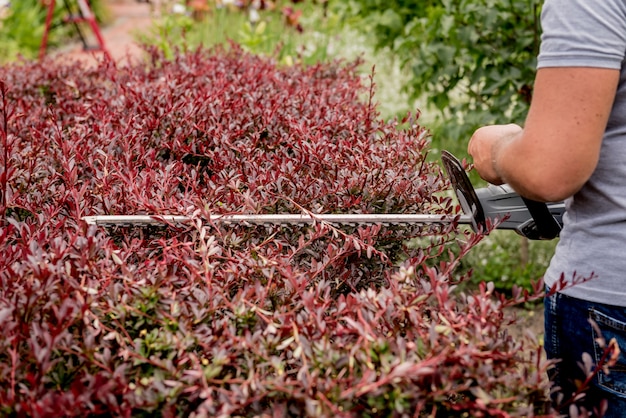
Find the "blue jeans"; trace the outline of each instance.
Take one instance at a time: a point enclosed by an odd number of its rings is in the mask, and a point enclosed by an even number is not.
[[[600,337],[598,330],[607,342],[615,337],[622,351],[616,365],[610,368],[608,374],[600,370],[594,378],[591,387],[581,402],[576,403],[583,406],[589,411],[598,406],[603,399],[608,400],[608,409],[604,417],[609,418],[626,418],[626,308],[589,302],[564,295],[559,292],[545,298],[545,348],[548,359],[561,359],[551,371],[550,377],[556,386],[562,388],[560,392],[567,401],[576,390],[576,381],[581,382],[585,380],[585,374],[581,366],[583,353],[589,353],[594,364],[598,364],[604,351],[595,340]],[[591,325],[590,320],[597,324],[597,329]],[[567,414],[567,408],[559,412]]]

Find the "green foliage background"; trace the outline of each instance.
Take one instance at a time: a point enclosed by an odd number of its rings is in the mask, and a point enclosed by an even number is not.
[[[389,50],[399,61],[401,66],[410,71],[412,77],[406,87],[412,97],[423,97],[428,105],[439,112],[438,136],[464,142],[476,127],[486,124],[509,122],[522,123],[530,102],[540,39],[540,0],[346,0],[333,3],[352,25],[372,34],[376,48]]]

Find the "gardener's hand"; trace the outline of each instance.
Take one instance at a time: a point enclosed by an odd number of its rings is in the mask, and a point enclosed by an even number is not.
[[[497,163],[498,151],[503,145],[522,133],[522,128],[518,125],[512,123],[507,125],[491,125],[479,128],[472,136],[468,145],[468,152],[472,156],[476,170],[482,178],[492,184],[500,185],[505,182],[499,173]]]

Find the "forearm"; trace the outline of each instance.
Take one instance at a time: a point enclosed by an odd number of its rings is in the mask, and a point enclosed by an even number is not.
[[[518,133],[494,143],[492,151],[492,163],[493,169],[504,183],[508,184],[521,195],[532,200],[548,202],[560,201],[576,193],[583,185],[590,174],[589,170],[581,167],[578,173],[573,172],[575,158],[570,159],[562,155],[555,155],[556,150],[551,150],[543,144],[533,144],[533,139],[523,130]],[[562,159],[572,161],[571,167],[565,168],[557,161]],[[561,152],[567,154],[566,149]]]
[[[545,68],[538,72],[533,100],[524,128],[514,125],[493,125],[478,129],[471,138],[468,148],[478,172],[485,180],[495,184],[506,182],[523,196],[541,201],[560,201],[576,193],[591,176],[598,162],[603,135],[611,109],[619,76],[619,71],[593,68],[568,68]]]

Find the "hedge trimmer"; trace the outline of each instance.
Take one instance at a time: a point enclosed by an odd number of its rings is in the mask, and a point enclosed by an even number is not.
[[[365,224],[446,224],[456,222],[460,224],[469,224],[477,232],[487,231],[489,222],[498,221],[497,229],[513,230],[528,239],[552,239],[558,236],[562,226],[562,216],[565,208],[563,202],[547,203],[537,202],[521,197],[507,185],[496,186],[490,185],[484,188],[474,189],[460,161],[449,152],[443,151],[442,160],[464,214],[459,216],[431,214],[314,214],[310,213],[296,214],[235,214],[211,215],[207,221],[214,223],[249,224],[255,225],[272,224],[309,224],[320,223],[360,225]],[[175,215],[95,215],[82,218],[89,224],[104,226],[143,226],[167,223],[185,223],[191,221],[192,217]]]

